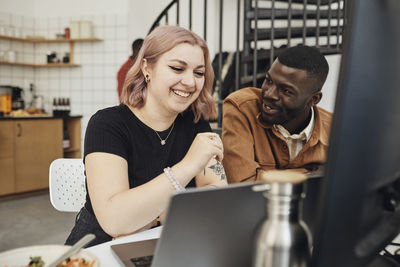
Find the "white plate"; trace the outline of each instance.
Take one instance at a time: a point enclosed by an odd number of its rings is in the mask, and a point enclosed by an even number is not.
[[[5,267],[3,266],[12,267],[18,267],[27,266],[30,260],[30,256],[34,257],[37,256],[41,256],[42,260],[44,261],[46,266],[58,257],[67,250],[71,246],[55,245],[42,245],[40,246],[34,246],[19,248],[7,251],[0,253],[0,267]],[[95,267],[99,267],[99,261],[90,251],[83,249],[78,253],[71,257],[73,258],[77,256],[83,258],[88,261],[96,260],[93,266]]]

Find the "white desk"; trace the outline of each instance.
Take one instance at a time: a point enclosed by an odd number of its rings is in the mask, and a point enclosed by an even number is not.
[[[131,242],[151,239],[154,238],[159,238],[162,230],[162,226],[155,228],[135,234],[128,236],[124,237],[94,246],[87,249],[97,257],[99,261],[99,265],[102,267],[108,267],[121,266],[111,250],[111,245]]]

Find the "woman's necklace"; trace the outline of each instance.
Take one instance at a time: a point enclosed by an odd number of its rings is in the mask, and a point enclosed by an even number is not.
[[[170,131],[169,132],[165,139],[162,139],[158,133],[158,132],[153,129],[153,130],[156,134],[159,139],[160,139],[161,145],[165,145],[166,143],[166,141],[172,132],[172,131],[174,127],[174,122],[173,124]]]

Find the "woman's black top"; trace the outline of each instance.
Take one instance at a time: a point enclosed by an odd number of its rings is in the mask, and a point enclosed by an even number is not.
[[[171,132],[172,125],[167,130],[157,133],[164,140],[170,132],[165,145],[161,145],[161,141],[154,130],[146,125],[136,117],[126,105],[120,103],[120,105],[104,109],[97,112],[90,118],[86,131],[84,149],[84,157],[89,154],[95,152],[104,152],[114,154],[123,158],[127,161],[128,165],[129,186],[132,188],[143,184],[160,175],[165,167],[172,166],[181,161],[186,154],[197,134],[203,132],[211,132],[210,124],[202,119],[197,123],[193,123],[194,117],[193,112],[186,112],[178,115]],[[107,241],[112,239],[101,228],[94,216],[89,194],[87,193],[85,206],[78,216],[75,226],[66,244],[72,244],[85,234],[92,232],[103,232],[105,236],[96,240],[89,245],[93,245]],[[79,227],[81,217],[90,217],[94,217],[89,220]],[[194,180],[192,179],[188,186],[194,186]],[[86,230],[90,224],[95,228]],[[74,233],[75,237],[71,237]]]

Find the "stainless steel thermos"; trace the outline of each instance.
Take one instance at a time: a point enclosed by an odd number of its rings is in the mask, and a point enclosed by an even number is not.
[[[266,198],[267,216],[258,230],[256,242],[256,249],[253,264],[254,267],[304,267],[308,266],[311,258],[311,235],[307,226],[301,217],[302,211],[302,199],[305,197],[303,191],[305,186],[304,182],[297,183],[279,182],[263,183],[264,195]]]

